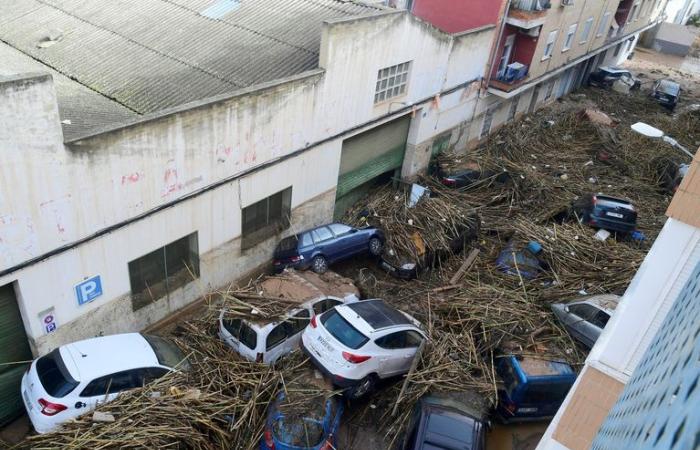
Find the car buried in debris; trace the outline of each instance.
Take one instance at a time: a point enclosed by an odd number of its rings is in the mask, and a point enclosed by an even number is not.
[[[400,450],[426,450],[430,449],[451,450],[484,450],[486,446],[486,433],[489,427],[485,409],[481,405],[484,401],[462,400],[462,393],[426,395],[419,399],[412,412],[406,429],[406,433],[401,437]]]
[[[574,370],[567,363],[541,358],[508,355],[496,359],[496,371],[502,382],[498,390],[498,402],[496,413],[497,418],[504,422],[532,421],[543,420],[553,417],[563,401],[576,378]]]
[[[39,433],[46,433],[58,427],[63,423],[95,409],[99,404],[111,401],[124,391],[142,386],[175,370],[189,370],[190,366],[185,356],[174,343],[164,338],[136,333],[128,333],[88,339],[61,346],[33,361],[22,379],[21,390],[24,404],[33,427]]]
[[[573,204],[572,211],[579,222],[588,225],[592,227],[620,233],[630,233],[636,229],[637,219],[637,211],[633,204],[627,200],[600,194],[589,194],[579,197]]]
[[[301,232],[283,239],[277,246],[274,253],[273,265],[276,270],[282,270],[286,268],[311,269],[318,273],[323,273],[328,269],[329,265],[362,253],[368,253],[374,256],[378,256],[382,253],[384,238],[382,231],[374,227],[356,228],[340,223],[332,223]]]
[[[610,318],[614,312],[620,300],[620,296],[609,294],[584,297],[567,303],[558,303],[551,306],[554,313],[564,326],[571,336],[576,339],[588,348],[592,348]]]
[[[671,111],[674,111],[677,104],[680,98],[681,90],[681,85],[672,80],[666,79],[657,80],[652,87],[651,96],[660,104]]]
[[[333,450],[337,448],[337,436],[341,418],[344,410],[343,402],[335,394],[327,397],[318,397],[304,400],[302,405],[295,404],[287,408],[285,402],[287,398],[285,392],[280,392],[276,400],[270,405],[264,431],[260,443],[260,450]]]
[[[276,297],[284,300],[284,310],[278,317],[265,317],[259,314],[243,316],[234,307],[232,311],[224,305],[221,310],[218,320],[218,336],[239,355],[248,360],[268,364],[273,364],[299,347],[301,334],[310,321],[312,316],[321,314],[336,306],[359,301],[359,291],[350,281],[333,272],[329,271],[322,275],[318,275],[312,272],[298,272],[287,268],[282,274],[268,277],[258,284],[256,294],[262,294],[264,303]]]
[[[380,299],[373,299],[335,307],[320,315],[315,315],[302,335],[302,348],[318,368],[337,386],[344,389],[345,395],[352,399],[360,398],[374,390],[379,380],[402,375],[408,372],[419,347],[426,337],[418,321],[409,315],[390,306]]]
[[[633,76],[631,72],[628,70],[615,67],[602,66],[590,74],[588,80],[589,85],[607,89],[611,88],[616,81],[621,80],[628,84],[633,89],[639,89],[641,86],[641,81]]]

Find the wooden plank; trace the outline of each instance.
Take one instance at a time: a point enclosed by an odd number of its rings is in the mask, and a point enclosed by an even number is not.
[[[473,249],[465,261],[455,274],[450,280],[450,285],[455,285],[465,274],[474,262],[479,253],[479,249]]]
[[[396,413],[397,408],[406,390],[409,381],[412,375],[416,370],[420,360],[425,344],[426,340],[424,339],[417,350],[408,373],[405,378],[400,392],[398,396],[394,406],[392,410],[391,416],[393,417]]]

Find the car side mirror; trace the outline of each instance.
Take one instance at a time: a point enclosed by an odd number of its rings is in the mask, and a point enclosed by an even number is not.
[[[569,306],[565,306],[564,309],[565,312],[569,313]]]

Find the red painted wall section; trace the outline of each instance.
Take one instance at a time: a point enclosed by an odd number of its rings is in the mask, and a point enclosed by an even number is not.
[[[443,31],[450,33],[456,33],[479,27],[498,23],[499,15],[504,0],[415,0],[412,9],[414,15],[432,24]]]
[[[510,25],[506,25],[496,55],[492,72],[492,77],[496,77],[498,71],[498,67],[508,37],[514,34],[516,35],[514,45],[509,63],[518,62],[530,66],[538,43],[538,37],[532,37],[522,33],[518,33],[518,28],[514,27]]]

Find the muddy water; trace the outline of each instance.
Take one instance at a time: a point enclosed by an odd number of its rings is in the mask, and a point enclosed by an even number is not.
[[[539,422],[537,423],[518,424],[506,425],[494,424],[492,429],[487,436],[487,450],[534,450],[539,442],[547,427],[548,422]]]

